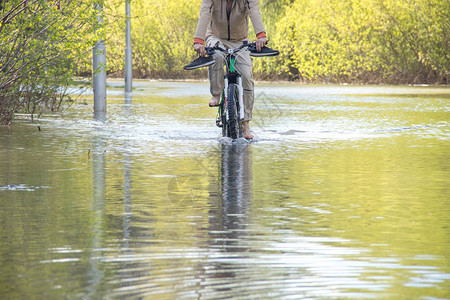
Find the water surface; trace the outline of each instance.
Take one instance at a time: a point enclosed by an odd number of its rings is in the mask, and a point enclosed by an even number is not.
[[[0,127],[0,293],[3,299],[379,299],[450,299],[450,143],[450,88],[428,87],[302,86],[290,84],[258,84],[252,129],[256,137],[254,141],[233,143],[222,138],[214,122],[216,111],[208,107],[208,83],[136,81],[132,98],[123,96],[123,82],[111,81],[108,91],[108,115],[105,123],[92,120],[92,95],[86,94],[63,113],[42,116],[32,124],[24,114],[10,127]]]

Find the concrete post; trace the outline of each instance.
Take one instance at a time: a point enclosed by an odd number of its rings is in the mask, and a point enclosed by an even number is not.
[[[131,12],[130,4],[131,0],[126,0],[126,36],[125,59],[125,92],[127,93],[131,93],[132,91],[132,57],[131,36],[131,15],[130,10]]]
[[[94,118],[97,120],[106,121],[106,69],[106,48],[103,39],[100,39],[97,43],[93,50],[93,81],[94,103]],[[103,4],[100,0],[94,2],[98,17],[98,21],[97,28],[99,29],[103,27],[103,20],[102,16],[103,10]]]

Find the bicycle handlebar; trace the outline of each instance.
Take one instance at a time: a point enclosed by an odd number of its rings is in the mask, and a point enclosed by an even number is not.
[[[226,49],[222,48],[217,45],[216,45],[213,47],[206,47],[206,53],[207,55],[211,55],[215,53],[216,50],[220,51],[227,54],[231,54],[236,53],[240,51],[244,48],[249,47],[254,48],[256,51],[256,43],[245,43],[243,44],[237,48],[233,49]]]
[[[209,66],[215,63],[215,59],[211,56],[217,51],[219,51],[226,54],[225,62],[227,63],[232,60],[232,55],[247,47],[250,52],[250,56],[260,57],[267,56],[275,56],[279,55],[279,51],[268,48],[266,46],[262,47],[260,51],[257,50],[256,43],[249,43],[244,40],[244,43],[235,49],[225,49],[219,46],[219,42],[213,47],[205,47],[207,57],[205,62],[205,57],[200,57],[196,59],[189,64],[183,68],[187,70],[191,70],[202,67]]]

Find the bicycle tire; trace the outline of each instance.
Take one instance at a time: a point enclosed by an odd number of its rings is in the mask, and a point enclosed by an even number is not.
[[[230,84],[228,87],[226,108],[228,116],[227,125],[227,134],[231,139],[235,140],[239,138],[239,132],[240,128],[239,126],[238,103],[238,87],[234,84]]]

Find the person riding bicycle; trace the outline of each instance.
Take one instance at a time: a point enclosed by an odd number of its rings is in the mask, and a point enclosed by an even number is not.
[[[267,41],[265,29],[263,24],[259,7],[259,0],[202,0],[199,18],[194,38],[194,50],[203,58],[206,53],[205,46],[212,47],[218,45],[223,48],[228,49],[239,47],[244,41],[248,41],[248,33],[249,29],[248,20],[249,16],[257,36],[256,45],[258,53],[264,47]],[[250,130],[249,122],[252,118],[252,113],[254,101],[254,82],[252,74],[252,63],[249,51],[242,51],[237,58],[236,63],[236,69],[241,74],[244,93],[244,119],[241,124],[243,136],[247,139],[254,138]],[[219,105],[221,93],[224,88],[224,64],[223,53],[217,52],[214,55],[215,63],[209,67],[210,89],[212,97],[209,103],[211,107]]]

